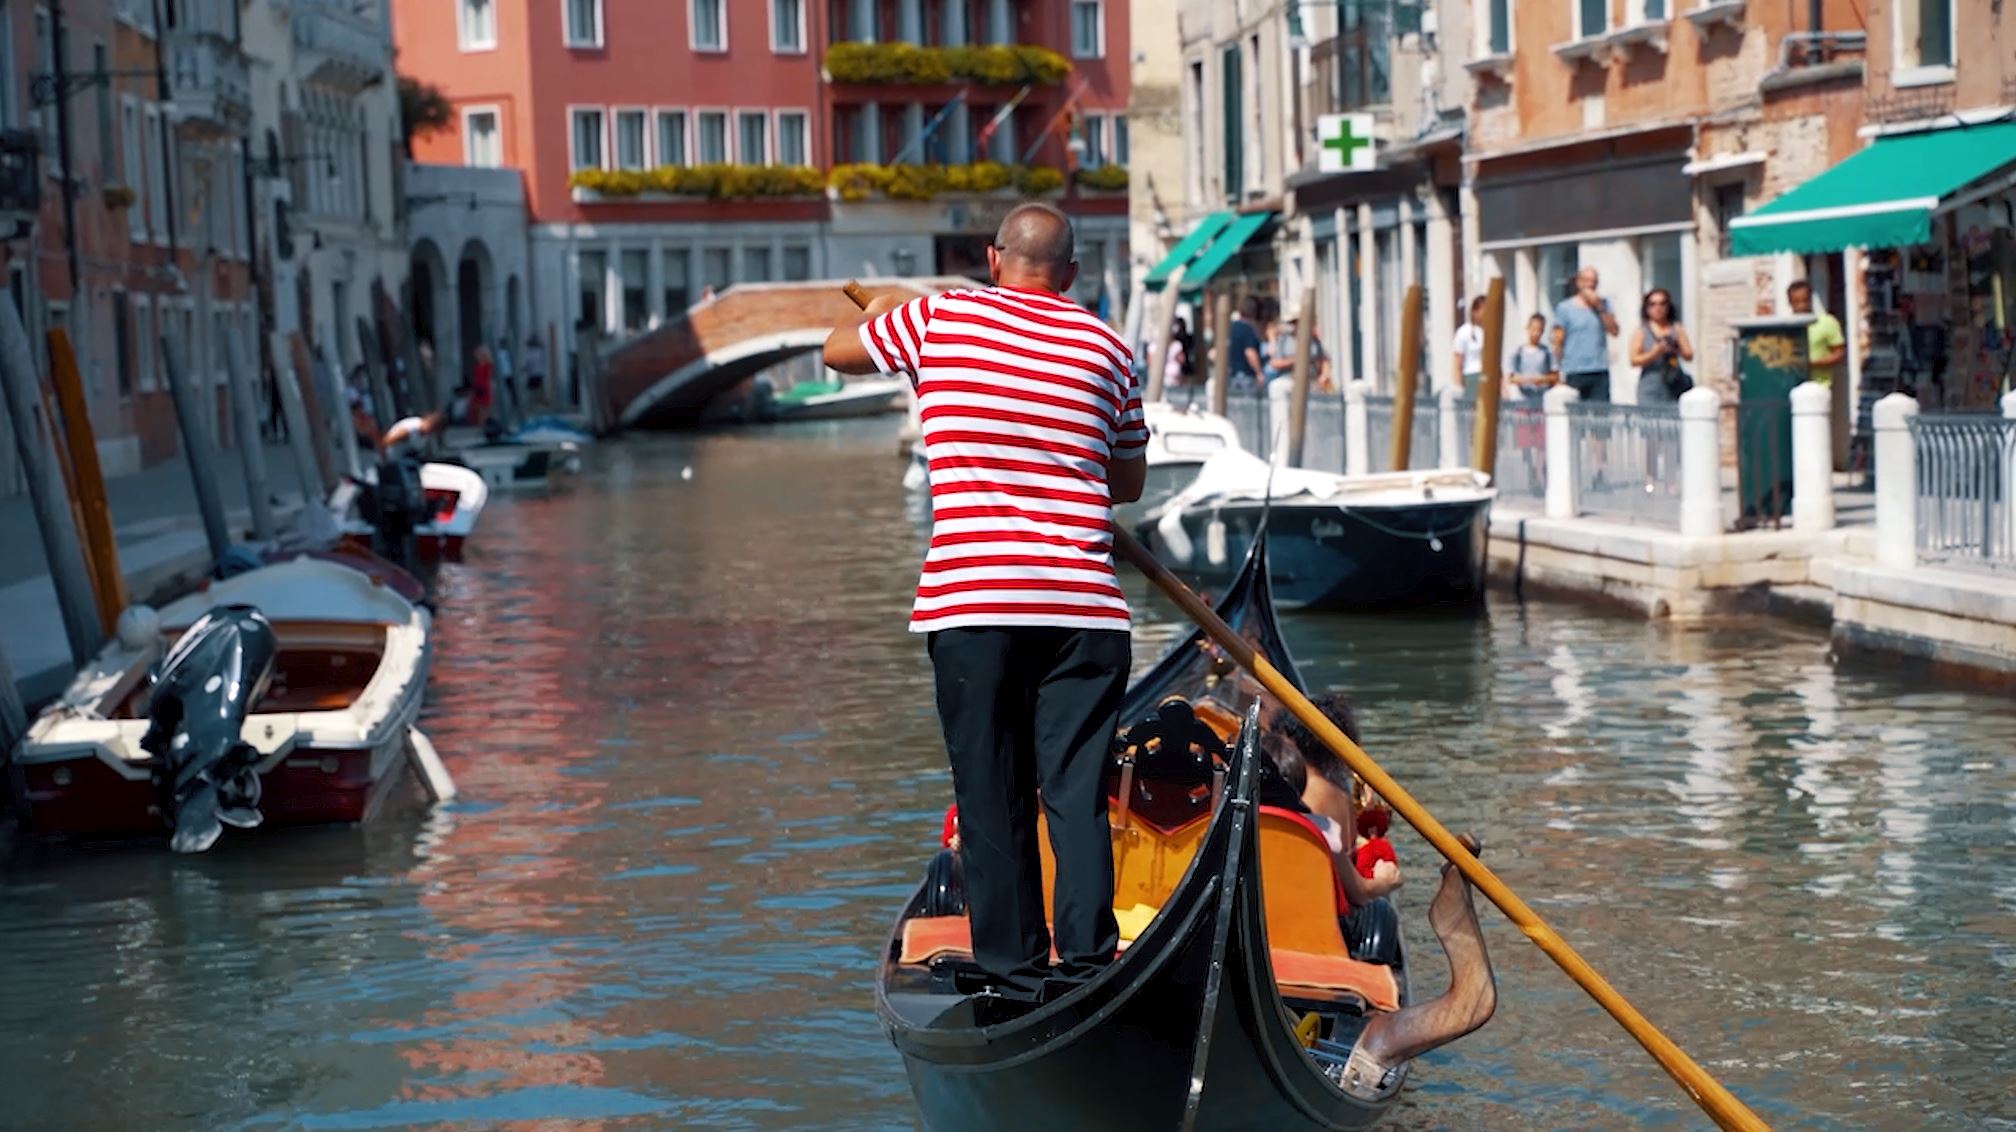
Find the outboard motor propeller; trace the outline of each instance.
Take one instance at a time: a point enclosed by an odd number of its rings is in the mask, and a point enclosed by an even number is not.
[[[278,650],[276,633],[264,615],[249,605],[229,605],[210,610],[178,639],[154,672],[148,727],[140,745],[158,761],[155,776],[164,814],[173,827],[170,849],[183,853],[205,852],[217,839],[224,824],[246,829],[259,825],[260,780],[254,768],[260,754],[241,739],[246,714],[270,684]]]

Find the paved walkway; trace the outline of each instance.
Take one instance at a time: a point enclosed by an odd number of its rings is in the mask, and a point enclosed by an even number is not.
[[[37,703],[59,693],[74,669],[31,500],[25,493],[0,498],[0,596],[0,642],[26,701]],[[207,571],[210,559],[187,463],[179,458],[107,482],[107,492],[130,598],[141,601]],[[249,538],[249,512],[240,457],[235,451],[222,453],[217,477],[234,538]],[[273,497],[280,502],[275,515],[282,524],[300,505],[302,494],[290,450],[284,446],[267,446],[267,470]]]

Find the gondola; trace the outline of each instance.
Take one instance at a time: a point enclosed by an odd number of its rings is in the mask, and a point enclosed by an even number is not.
[[[1373,1103],[1355,1099],[1332,1081],[1368,1016],[1407,1002],[1406,971],[1349,958],[1330,900],[1341,899],[1321,836],[1298,814],[1259,804],[1266,767],[1256,755],[1260,715],[1273,708],[1198,631],[1159,660],[1124,697],[1110,805],[1115,840],[1116,914],[1122,923],[1123,951],[1098,979],[1033,1010],[971,993],[979,975],[965,951],[964,917],[926,914],[939,895],[928,881],[905,906],[885,949],[877,986],[878,1015],[902,1058],[926,1129],[1022,1128],[1036,1123],[1062,1129],[1364,1128],[1376,1121],[1400,1090],[1393,1079]],[[1300,686],[1272,610],[1265,544],[1260,538],[1218,607],[1221,616]],[[1263,873],[1280,898],[1270,907],[1262,891]],[[1039,831],[1047,886],[1050,868],[1046,837]]]

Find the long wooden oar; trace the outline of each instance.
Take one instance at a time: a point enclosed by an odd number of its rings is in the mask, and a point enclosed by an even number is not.
[[[1347,765],[1448,860],[1554,962],[1632,1035],[1721,1129],[1766,1132],[1770,1127],[1686,1054],[1624,998],[1518,896],[1384,770],[1313,705],[1284,675],[1122,528],[1111,528],[1116,554],[1142,572],[1263,687],[1329,746]],[[844,288],[857,305],[865,307],[869,297],[856,281]]]

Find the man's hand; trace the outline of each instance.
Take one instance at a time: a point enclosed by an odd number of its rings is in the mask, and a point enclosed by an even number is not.
[[[862,375],[880,372],[861,340],[860,327],[875,318],[904,305],[909,299],[900,293],[886,293],[874,297],[861,312],[846,319],[831,332],[822,350],[822,359],[825,365],[844,374]]]

